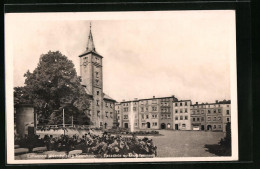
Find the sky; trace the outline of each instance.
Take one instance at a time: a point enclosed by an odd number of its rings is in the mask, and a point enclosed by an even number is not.
[[[230,69],[231,61],[235,56],[235,12],[229,10],[225,11],[178,11],[156,12],[148,12],[74,13],[47,13],[25,14],[6,14],[5,19],[5,33],[6,46],[10,51],[13,61],[13,86],[23,86],[25,79],[23,75],[28,70],[33,71],[37,66],[41,54],[46,54],[49,50],[54,51],[58,50],[72,60],[79,76],[79,56],[86,48],[89,31],[89,23],[92,22],[92,30],[96,51],[103,56],[103,82],[104,92],[117,101],[138,99],[157,97],[167,97],[173,95],[180,100],[189,99],[193,102],[213,102],[217,100],[230,99]]]

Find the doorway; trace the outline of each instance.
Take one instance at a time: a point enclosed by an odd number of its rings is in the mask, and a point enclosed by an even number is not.
[[[175,130],[178,130],[178,124],[175,124]]]
[[[147,122],[147,128],[150,128],[150,122]]]
[[[212,130],[212,126],[210,125],[208,125],[207,128],[207,130]]]
[[[165,123],[162,123],[161,125],[161,129],[165,129],[166,128]]]
[[[128,123],[124,123],[124,127],[127,128],[128,128]]]
[[[204,125],[201,125],[201,130],[204,130]]]

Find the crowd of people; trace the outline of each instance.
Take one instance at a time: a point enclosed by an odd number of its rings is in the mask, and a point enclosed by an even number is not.
[[[134,134],[130,137],[123,137],[119,135],[112,135],[109,133],[105,132],[101,135],[94,134],[89,132],[82,136],[76,135],[71,136],[67,135],[61,135],[57,137],[53,137],[52,135],[45,135],[43,139],[36,136],[32,139],[27,138],[26,144],[32,146],[36,143],[43,143],[46,147],[48,151],[66,151],[67,153],[72,150],[82,150],[82,154],[83,153],[91,155],[95,155],[95,157],[103,157],[107,155],[115,155],[113,154],[120,155],[117,157],[121,157],[124,155],[132,154],[133,156],[141,154],[144,155],[152,155],[157,156],[157,147],[153,144],[153,140],[146,137],[142,138],[137,138]]]

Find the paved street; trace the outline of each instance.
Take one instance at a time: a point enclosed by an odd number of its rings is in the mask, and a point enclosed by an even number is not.
[[[222,137],[224,137],[224,133],[220,132],[216,132],[194,131],[175,131],[163,130],[159,130],[160,134],[164,135],[163,136],[153,137],[154,144],[158,147],[157,151],[158,155],[158,157],[204,157],[217,156],[206,151],[208,149],[203,147],[206,144],[217,144]]]

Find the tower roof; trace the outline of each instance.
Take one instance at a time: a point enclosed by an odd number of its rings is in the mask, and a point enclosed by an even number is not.
[[[92,53],[93,53],[101,57],[103,57],[101,55],[97,53],[95,47],[92,33],[91,28],[91,22],[90,24],[90,28],[87,44],[86,49],[79,57],[83,56],[91,52]]]
[[[95,47],[93,38],[91,28],[91,22],[90,25],[90,30],[89,34],[88,39],[86,50],[87,51],[95,51]]]

